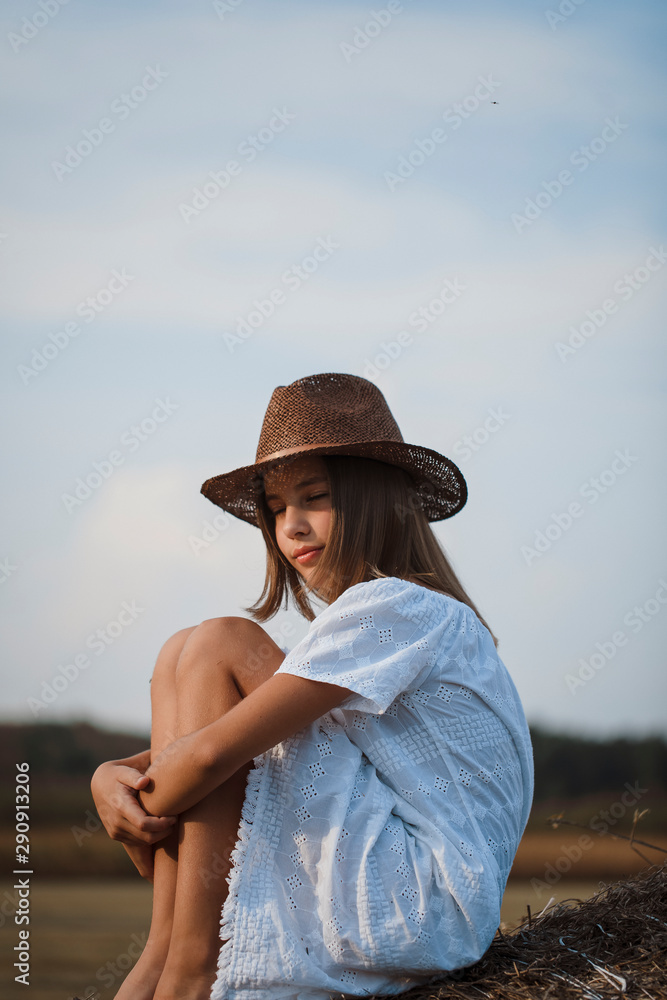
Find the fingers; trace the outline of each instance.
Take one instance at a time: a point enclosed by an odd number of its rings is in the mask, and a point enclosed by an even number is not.
[[[171,831],[172,827],[170,826],[166,829],[158,831],[143,831],[133,827],[119,826],[107,830],[111,838],[120,842],[127,846],[133,845],[137,847],[150,846],[158,843],[167,837]]]
[[[96,771],[91,785],[96,806],[101,819],[110,837],[127,845],[135,845],[139,848],[147,848],[165,838],[170,832],[176,821],[176,817],[159,817],[149,816],[142,807],[137,798],[138,792],[149,783],[149,779],[135,768],[124,765],[104,764]]]
[[[109,833],[112,838],[128,844],[135,843],[139,845],[153,845],[168,836],[177,821],[175,817],[153,817],[146,814],[134,798],[131,803],[126,803],[122,812],[115,815],[111,828],[107,828]]]
[[[150,779],[143,773],[133,768],[123,765],[118,765],[115,770],[114,776],[117,781],[129,787],[137,790],[145,788]]]
[[[160,840],[163,836],[169,833],[177,821],[177,817],[154,817],[144,814],[139,827],[143,832],[158,835]]]
[[[162,839],[170,833],[176,822],[176,817],[153,817],[145,813],[138,804],[135,808],[128,810],[125,817],[131,828],[138,838],[147,843],[154,843]]]
[[[134,795],[130,794],[123,796],[116,804],[125,819],[129,825],[142,833],[159,834],[158,839],[167,834],[176,821],[176,817],[171,816],[161,817],[152,816],[147,813]]]

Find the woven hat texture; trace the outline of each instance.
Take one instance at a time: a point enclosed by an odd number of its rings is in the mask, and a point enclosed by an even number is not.
[[[467,498],[467,487],[462,473],[451,460],[431,449],[406,443],[381,391],[375,384],[358,376],[342,373],[324,373],[306,377],[274,390],[264,418],[256,454],[255,463],[209,479],[202,485],[201,492],[211,501],[235,516],[257,526],[257,498],[263,487],[263,474],[288,459],[307,454],[339,454],[371,458],[404,468],[413,478],[417,495],[429,521],[441,520],[452,516],[464,506]]]

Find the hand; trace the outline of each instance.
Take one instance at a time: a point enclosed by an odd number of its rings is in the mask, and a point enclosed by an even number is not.
[[[91,788],[96,807],[101,820],[110,837],[132,847],[140,848],[152,845],[167,837],[176,822],[176,816],[157,817],[148,815],[137,800],[137,793],[149,784],[149,778],[136,768],[119,761],[110,761],[99,766],[92,777]],[[128,852],[142,874],[149,867],[152,871],[152,858],[149,866],[146,852],[134,852],[141,860],[139,865],[132,852]]]

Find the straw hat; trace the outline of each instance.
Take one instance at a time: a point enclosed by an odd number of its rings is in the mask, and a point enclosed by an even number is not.
[[[255,463],[209,479],[201,486],[201,492],[214,503],[237,517],[257,526],[257,498],[263,489],[263,474],[275,466],[304,455],[344,455],[370,458],[404,468],[414,479],[417,495],[429,521],[437,521],[451,517],[463,507],[467,498],[466,482],[458,467],[450,460],[433,450],[405,442],[382,393],[374,383],[360,377],[343,373],[325,373],[308,376],[274,390],[265,415],[258,444]]]

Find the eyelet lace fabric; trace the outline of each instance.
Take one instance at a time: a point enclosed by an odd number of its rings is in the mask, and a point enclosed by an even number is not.
[[[219,972],[211,993],[213,1000],[303,1000],[399,994],[444,972],[474,963],[487,949],[499,924],[501,900],[509,871],[528,817],[533,793],[533,762],[529,732],[516,688],[487,631],[470,608],[450,597],[392,576],[351,586],[313,620],[309,632],[286,657],[278,671],[340,685],[354,692],[339,706],[301,732],[256,758],[249,777],[226,901],[222,909]]]

